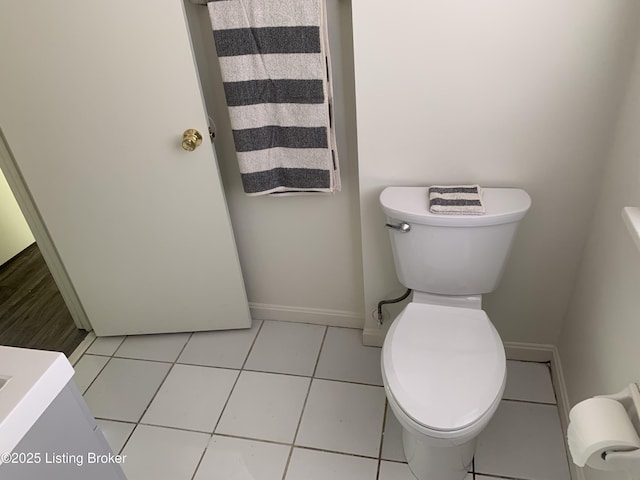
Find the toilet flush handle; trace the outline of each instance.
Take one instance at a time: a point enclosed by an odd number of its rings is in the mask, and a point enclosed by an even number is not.
[[[411,229],[411,225],[405,222],[401,222],[400,224],[396,225],[391,224],[387,223],[385,225],[386,227],[394,229],[399,231],[402,233],[408,233]]]

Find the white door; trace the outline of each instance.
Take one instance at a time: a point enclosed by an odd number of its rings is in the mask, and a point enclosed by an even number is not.
[[[19,170],[96,335],[113,335],[241,328],[250,327],[249,311],[236,249],[213,150],[207,135],[207,123],[185,18],[183,0],[83,0],[47,1],[1,0],[0,5],[0,127]],[[181,149],[182,133],[191,128],[201,131],[206,139],[193,153]]]

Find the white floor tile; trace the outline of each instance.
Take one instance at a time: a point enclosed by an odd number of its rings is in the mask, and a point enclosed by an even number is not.
[[[296,445],[311,447],[374,457],[378,456],[381,438],[384,413],[385,395],[382,387],[314,379],[311,388],[296,441]]]
[[[84,395],[91,412],[95,417],[100,418],[133,422],[138,421],[160,386],[172,364],[128,359],[112,358],[99,375]]]
[[[251,329],[244,329],[194,333],[180,356],[177,362],[206,366],[223,367],[241,369],[261,324],[261,321],[253,321]]]
[[[378,480],[416,480],[416,478],[411,471],[407,463],[403,463],[391,462],[382,460],[380,464],[380,474]],[[473,480],[473,473],[469,472],[463,480]],[[476,477],[477,480],[480,477]]]
[[[362,345],[362,331],[355,329],[329,327],[319,360],[315,376],[321,378],[378,385],[382,385],[382,380],[380,368],[380,356],[381,348]]]
[[[167,334],[145,335],[128,336],[116,352],[114,356],[146,360],[150,360],[171,362],[175,361],[189,338],[190,333],[178,333],[174,334]]]
[[[475,459],[475,471],[479,474],[536,479],[571,480],[564,445],[563,434],[556,406],[510,401],[502,401],[497,411],[487,427],[479,436]]]
[[[128,480],[156,480],[160,479],[183,480],[191,480],[209,440],[209,434],[184,431],[159,427],[139,425],[135,430],[122,453],[126,458],[123,464],[123,468]]]
[[[377,460],[340,454],[295,448],[292,455],[285,480],[376,480],[377,470]]]
[[[175,364],[140,422],[144,423],[212,433],[240,371],[207,367]]]
[[[113,452],[117,454],[119,453],[134,429],[136,425],[132,423],[127,423],[104,420],[97,420],[96,422],[102,431],[107,441]]]
[[[216,433],[220,433],[245,437],[289,443],[293,440],[308,389],[310,379],[296,376],[242,371],[216,429]]]
[[[311,376],[314,371],[326,326],[265,320],[245,365],[245,369],[269,372]]]
[[[514,361],[507,361],[507,382],[503,396],[504,399],[519,400],[555,404],[556,402],[552,383],[549,368],[547,364],[530,362]]]
[[[92,355],[83,355],[74,367],[75,372],[73,379],[80,392],[84,393],[100,372],[109,360],[109,357]]]
[[[386,460],[390,460],[402,462],[406,462],[402,440],[402,428],[392,411],[390,406],[387,405],[386,419],[385,420],[381,458]]]
[[[281,480],[286,466],[290,450],[289,446],[250,440],[214,435],[211,440],[198,470],[194,480]]]
[[[102,355],[110,356],[114,354],[117,349],[121,344],[125,338],[124,336],[115,336],[113,337],[98,337],[86,351],[87,354]]]
[[[300,427],[285,480],[343,479],[348,480],[375,480],[385,400],[379,366],[380,348],[362,346],[361,331],[328,326],[321,353],[317,356],[326,327],[274,321],[254,321],[251,329],[194,333],[187,343],[188,334],[97,338],[77,363],[74,378],[112,449],[128,456],[123,466],[130,480],[165,478],[180,480],[281,480],[292,447],[258,440],[292,443],[298,423]],[[570,480],[569,472],[550,374],[546,364],[509,361],[504,399],[495,416],[480,437],[475,459],[476,480],[497,480],[502,478]],[[387,406],[378,480],[415,480],[404,460],[400,424]],[[235,389],[236,371],[213,367],[240,369],[245,362],[249,371],[241,372]],[[317,358],[317,372],[309,390],[310,379],[293,375],[311,375]],[[154,424],[134,426],[144,412],[143,423]],[[216,434],[209,433],[221,415]],[[218,433],[257,439],[227,437]],[[182,349],[177,365],[171,365]],[[329,451],[308,450],[305,446]]]
[[[407,464],[405,463],[399,463],[386,461],[382,460],[380,464],[379,480],[416,480]]]

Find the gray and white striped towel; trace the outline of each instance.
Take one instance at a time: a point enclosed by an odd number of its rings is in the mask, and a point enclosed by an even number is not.
[[[444,214],[463,214],[480,215],[486,213],[482,201],[482,188],[478,185],[460,185],[458,186],[431,186],[428,190],[430,212]]]
[[[295,192],[333,192],[341,189],[336,145],[332,117],[332,92],[324,0],[209,0],[208,7],[224,85],[243,186],[248,195]]]

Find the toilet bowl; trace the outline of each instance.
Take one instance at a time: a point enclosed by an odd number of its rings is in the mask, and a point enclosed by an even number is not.
[[[380,196],[380,203],[386,215],[396,272],[401,283],[413,291],[413,299],[391,324],[384,341],[381,360],[383,382],[389,405],[403,429],[403,449],[410,468],[418,480],[464,480],[474,456],[477,437],[490,421],[500,402],[506,381],[506,358],[500,337],[481,306],[481,295],[495,290],[502,276],[518,225],[531,205],[531,199],[524,190],[509,188],[487,188],[482,190],[485,215],[444,215],[431,213],[427,206],[427,187],[387,187]]]
[[[383,383],[390,407],[403,428],[403,448],[410,468],[418,479],[461,480],[467,475],[474,454],[476,438],[488,423],[500,403],[506,380],[506,360],[500,337],[483,310],[416,303],[410,303],[394,321],[387,334],[381,356]]]

